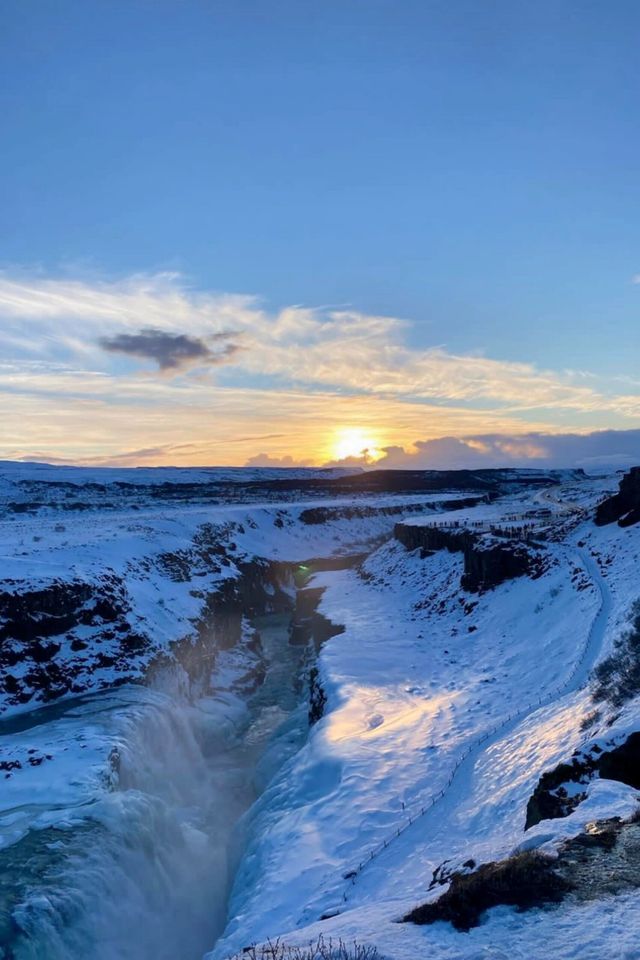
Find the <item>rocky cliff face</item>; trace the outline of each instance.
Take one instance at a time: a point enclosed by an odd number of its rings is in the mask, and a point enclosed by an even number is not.
[[[394,535],[409,550],[420,548],[425,556],[442,549],[462,553],[464,557],[464,571],[461,581],[463,589],[473,592],[489,589],[507,580],[524,575],[537,573],[538,557],[523,544],[510,540],[501,542],[492,537],[465,530],[449,530],[433,527],[400,523],[395,526]]]
[[[435,501],[431,504],[425,504],[423,500],[416,503],[401,503],[389,505],[375,506],[361,504],[344,506],[313,507],[303,510],[300,515],[300,521],[307,525],[316,525],[339,519],[345,519],[364,518],[378,516],[395,516],[412,512],[424,514],[425,510],[442,511],[472,507],[483,500],[487,499],[486,494],[454,499],[446,499]]]
[[[138,675],[140,659],[151,646],[151,641],[132,626],[128,618],[130,607],[124,584],[118,577],[105,574],[97,583],[56,579],[37,587],[19,582],[0,591],[0,690],[5,705],[14,705],[34,701],[46,702],[68,693],[80,693],[86,689],[90,676],[96,686],[113,684]]]
[[[204,554],[201,543],[191,550],[168,552],[141,561],[141,566],[158,567],[167,579],[182,583],[199,607],[199,614],[184,625],[184,633],[177,635],[174,642],[164,647],[154,638],[153,626],[142,622],[124,579],[109,571],[91,581],[57,578],[33,586],[27,581],[5,582],[0,590],[0,713],[9,707],[29,704],[35,707],[63,696],[142,680],[148,670],[176,660],[194,682],[209,678],[216,652],[235,646],[242,636],[243,619],[264,613],[291,610],[293,603],[290,590],[283,589],[283,585],[294,581],[290,565],[259,560],[236,562],[226,578],[203,588],[202,569],[216,570],[230,563],[221,550],[211,557]]]
[[[465,569],[461,582],[463,589],[474,592],[491,588],[505,581],[521,576],[534,574],[537,566],[533,556],[525,546],[512,541],[502,544],[489,543],[480,541],[464,552]]]
[[[576,751],[569,762],[561,763],[555,768],[542,774],[528,802],[525,830],[545,819],[553,819],[568,816],[588,795],[588,784],[595,777],[622,782],[636,789],[640,789],[640,733],[636,732],[629,735],[624,742],[607,751],[596,745],[585,751]]]
[[[602,502],[597,508],[595,521],[598,526],[605,525],[617,521],[620,527],[630,526],[640,521],[640,467],[634,467],[621,479],[618,493]]]

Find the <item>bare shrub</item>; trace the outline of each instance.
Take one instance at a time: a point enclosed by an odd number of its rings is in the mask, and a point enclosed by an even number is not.
[[[594,671],[594,700],[599,701],[608,700],[614,707],[619,707],[640,692],[640,600],[635,600],[631,610],[631,623],[629,628],[616,640],[613,653],[599,664]]]
[[[321,934],[318,939],[310,942],[304,946],[297,946],[284,943],[281,939],[247,947],[240,953],[235,955],[231,960],[382,960],[375,946],[365,945],[356,942],[346,943],[341,939],[335,941],[330,938],[326,939]]]
[[[598,709],[592,711],[583,718],[580,724],[580,728],[581,732],[585,732],[595,725],[598,721],[602,719],[602,714]]]

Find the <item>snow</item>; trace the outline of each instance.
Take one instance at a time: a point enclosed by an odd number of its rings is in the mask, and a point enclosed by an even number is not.
[[[94,497],[89,511],[63,513],[51,505],[40,512],[7,514],[0,524],[0,586],[10,592],[75,580],[98,585],[107,573],[126,584],[128,623],[153,638],[151,650],[128,664],[127,680],[143,677],[152,656],[193,635],[207,595],[252,558],[298,564],[320,557],[368,554],[360,566],[315,574],[309,585],[323,588],[320,613],[345,630],[325,642],[318,657],[319,677],[327,698],[324,715],[302,743],[276,738],[259,772],[265,788],[241,823],[247,839],[230,896],[226,928],[208,958],[224,960],[251,943],[277,937],[302,945],[319,934],[374,944],[387,960],[448,960],[639,957],[638,893],[582,902],[570,898],[554,908],[518,913],[502,906],[489,912],[479,927],[464,935],[443,922],[424,928],[397,922],[407,911],[444,890],[426,892],[435,869],[445,861],[453,868],[472,858],[478,864],[537,847],[551,853],[594,820],[633,815],[639,792],[624,784],[596,778],[584,787],[587,797],[565,818],[543,821],[525,832],[526,805],[542,773],[569,759],[577,748],[609,749],[640,728],[640,702],[630,701],[616,716],[604,706],[594,725],[583,727],[593,708],[587,679],[595,663],[610,652],[639,593],[640,527],[594,527],[589,513],[597,502],[617,487],[618,476],[558,477],[556,487],[513,491],[496,500],[452,510],[449,502],[465,492],[249,502],[156,502],[144,490],[159,481],[157,471],[77,471],[73,468],[0,465],[0,498],[13,503],[23,480],[85,484],[130,483],[141,487],[140,498],[103,509]],[[108,791],[110,751],[139,710],[154,711],[156,692],[128,686],[96,694],[119,677],[116,668],[95,669],[87,658],[87,693],[104,699],[103,714],[71,697],[31,713],[34,704],[8,704],[0,723],[11,756],[21,763],[0,785],[0,844],[10,846],[29,831],[75,822]],[[399,520],[409,524],[508,525],[529,521],[549,535],[538,545],[545,562],[539,577],[523,576],[476,595],[461,591],[462,555],[443,550],[427,557],[407,550],[390,535]],[[209,705],[216,722],[243,725],[238,683],[250,661],[243,643],[216,658],[216,702]],[[195,484],[240,482],[236,471],[166,470],[160,482]],[[194,541],[206,527],[228,560],[214,570],[194,550]],[[188,577],[171,576],[163,556],[188,556]],[[304,523],[300,515],[311,506],[335,511],[321,524]],[[75,630],[92,655],[95,633],[87,626]],[[73,661],[72,649],[64,644],[59,655]],[[355,505],[376,508],[374,512],[344,510]]]
[[[101,689],[116,680],[141,678],[151,658],[177,640],[195,636],[194,623],[202,612],[205,596],[226,579],[238,577],[238,563],[255,557],[299,563],[318,557],[368,550],[373,539],[390,534],[396,521],[415,509],[438,509],[438,503],[452,498],[452,493],[368,498],[367,504],[380,515],[344,517],[345,499],[274,503],[265,506],[236,504],[152,506],[102,515],[101,511],[64,516],[18,516],[0,521],[0,589],[12,593],[43,589],[60,582],[98,585],[106,574],[126,588],[127,622],[149,638],[149,651],[127,658],[126,669],[100,665],[90,658],[99,647],[90,644],[86,653],[73,655],[68,645],[72,639],[92,639],[80,628],[67,635],[61,656],[76,671],[81,690]],[[204,528],[228,556],[216,569],[194,554],[194,539]],[[335,513],[336,519],[320,524],[304,524],[298,518],[309,506],[322,506]],[[182,579],[172,576],[163,559],[167,554],[185,557],[190,573]],[[4,703],[0,694],[0,712],[13,713],[32,709],[35,703]],[[28,667],[17,663],[11,673],[20,679]],[[116,640],[100,646],[101,653],[113,654]]]
[[[472,858],[478,863],[503,858],[527,844],[552,848],[598,818],[630,816],[638,806],[639,793],[626,785],[597,779],[588,789],[588,797],[568,818],[541,823],[525,834],[526,805],[541,773],[568,759],[586,737],[579,726],[592,707],[585,683],[593,664],[611,645],[635,597],[640,530],[597,529],[581,515],[561,543],[548,543],[552,562],[539,580],[520,578],[473,599],[470,613],[460,603],[461,556],[440,552],[424,560],[394,543],[383,545],[364,563],[364,577],[356,571],[322,574],[314,582],[325,587],[321,612],[347,630],[326,643],[320,655],[321,678],[328,697],[327,711],[307,743],[254,810],[253,843],[237,878],[227,933],[210,957],[221,960],[248,943],[280,935],[289,943],[305,943],[317,934],[376,944],[383,955],[401,960],[424,956],[470,958],[513,955],[511,939],[515,931],[527,957],[549,957],[549,937],[557,956],[602,958],[603,938],[624,932],[610,956],[639,956],[634,939],[626,933],[638,900],[631,894],[603,904],[564,904],[556,910],[519,915],[496,908],[479,930],[461,935],[442,923],[428,929],[396,924],[399,917],[424,899],[433,870],[446,859],[455,865]],[[436,517],[436,522],[513,515],[513,499]],[[606,731],[608,744],[638,728],[637,709]],[[587,497],[581,490],[581,509],[600,498],[607,483],[598,478]],[[600,928],[614,915],[616,925],[610,934]],[[456,772],[456,763],[470,749],[469,759]],[[577,934],[575,923],[590,924]]]
[[[519,913],[507,907],[498,907],[491,910],[482,924],[466,933],[457,932],[449,924],[439,923],[427,928],[397,922],[400,916],[414,905],[414,900],[379,903],[374,902],[330,920],[290,932],[284,938],[287,943],[304,946],[322,934],[326,937],[341,938],[348,944],[354,942],[376,944],[381,957],[391,960],[414,960],[424,958],[439,960],[546,960],[553,956],[567,960],[632,960],[638,959],[637,894],[631,893],[596,901],[564,904],[560,907]]]

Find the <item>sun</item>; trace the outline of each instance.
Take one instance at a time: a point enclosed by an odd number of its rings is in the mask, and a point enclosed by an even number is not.
[[[343,427],[336,430],[333,446],[333,456],[335,460],[343,460],[349,458],[363,459],[367,463],[376,461],[384,456],[384,451],[379,448],[377,440],[364,429],[353,427]]]

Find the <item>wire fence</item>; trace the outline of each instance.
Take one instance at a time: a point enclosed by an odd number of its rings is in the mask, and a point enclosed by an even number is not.
[[[421,524],[424,529],[440,530],[449,533],[472,533],[489,534],[496,537],[521,540],[529,542],[546,539],[548,523],[535,522],[517,522],[524,518],[512,517],[507,517],[499,522],[479,521],[437,521]]]

